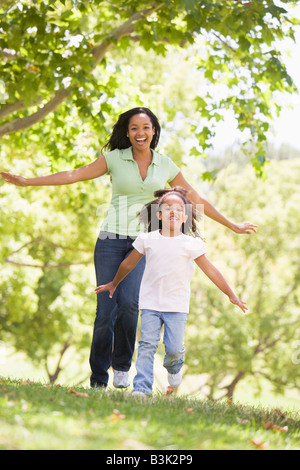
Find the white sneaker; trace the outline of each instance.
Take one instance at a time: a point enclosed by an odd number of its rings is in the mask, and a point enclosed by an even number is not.
[[[114,370],[114,374],[113,383],[114,387],[119,388],[127,388],[130,384],[130,380],[128,372],[124,371],[120,371]]]
[[[177,372],[179,373],[173,374],[168,373],[168,381],[170,386],[174,388],[180,387],[179,386],[182,380],[182,373],[181,371]]]
[[[134,391],[132,392],[132,396],[139,397],[147,397],[147,394],[141,391],[135,390],[137,391]]]

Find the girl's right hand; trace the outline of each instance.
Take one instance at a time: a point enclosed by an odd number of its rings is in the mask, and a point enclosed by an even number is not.
[[[109,298],[113,298],[112,297],[116,289],[116,287],[111,281],[110,283],[96,287],[96,289],[94,290],[96,294],[101,293],[99,292],[109,291]]]
[[[3,179],[7,182],[11,183],[17,186],[21,186],[23,187],[27,186],[27,179],[21,176],[15,175],[5,172],[1,171],[0,174]]]

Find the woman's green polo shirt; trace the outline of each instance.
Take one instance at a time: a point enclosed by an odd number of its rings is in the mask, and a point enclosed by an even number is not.
[[[137,214],[145,204],[154,199],[154,191],[165,188],[167,183],[173,180],[180,171],[179,167],[167,156],[163,156],[152,150],[153,157],[148,169],[146,178],[143,180],[140,175],[138,166],[133,158],[132,147],[121,150],[117,149],[104,154],[111,179],[112,185],[112,199],[109,208],[102,224],[101,230],[113,233],[135,237],[140,233],[141,229],[138,221]]]

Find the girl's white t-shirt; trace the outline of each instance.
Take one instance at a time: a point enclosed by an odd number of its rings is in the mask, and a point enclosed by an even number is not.
[[[141,233],[133,243],[133,247],[140,253],[146,256],[146,265],[140,288],[139,305],[139,309],[149,309],[164,312],[179,312],[188,313],[190,300],[190,284],[194,270],[194,260],[207,252],[204,242],[199,238],[195,238],[184,234],[174,237],[163,237],[158,230],[147,233]]]

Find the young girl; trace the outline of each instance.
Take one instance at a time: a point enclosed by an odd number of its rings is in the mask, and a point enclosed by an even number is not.
[[[133,243],[134,249],[130,254],[121,264],[113,280],[107,284],[95,288],[96,293],[108,291],[111,299],[120,282],[136,265],[141,258],[146,254],[146,267],[142,280],[140,292],[141,326],[141,339],[138,350],[138,356],[136,364],[137,373],[134,379],[134,389],[133,394],[145,396],[152,393],[154,356],[159,342],[161,328],[164,323],[164,337],[165,351],[164,366],[168,372],[168,382],[173,391],[181,384],[184,349],[184,334],[190,298],[190,283],[194,268],[194,261],[217,287],[228,296],[230,301],[240,307],[244,313],[247,309],[245,303],[237,298],[221,274],[209,261],[206,257],[206,248],[197,231],[195,210],[186,195],[187,191],[180,187],[176,187],[169,189],[159,190],[154,193],[157,199],[147,205],[141,215],[146,215],[148,228],[152,223],[152,230],[155,219],[150,215],[156,212],[159,223],[157,230],[140,234]]]

